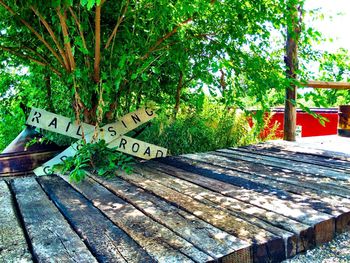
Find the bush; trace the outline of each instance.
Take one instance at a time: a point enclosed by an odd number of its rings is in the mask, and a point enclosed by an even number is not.
[[[83,180],[86,176],[85,169],[92,170],[99,176],[104,177],[110,177],[114,176],[116,171],[121,170],[125,171],[126,173],[130,173],[132,170],[131,164],[133,163],[133,158],[124,154],[120,152],[116,151],[116,148],[109,148],[105,141],[103,140],[96,143],[85,143],[82,141],[78,150],[74,157],[67,157],[62,164],[58,164],[53,167],[53,170],[64,174],[69,173],[69,180],[77,183]]]
[[[206,101],[202,109],[197,112],[188,108],[179,113],[176,118],[172,117],[162,112],[152,124],[152,126],[144,131],[139,138],[144,141],[168,148],[169,154],[174,155],[189,153],[203,152],[235,146],[240,146],[255,143],[261,140],[259,136],[260,132],[264,125],[254,125],[254,129],[250,127],[248,121],[248,116],[240,111],[223,107]]]

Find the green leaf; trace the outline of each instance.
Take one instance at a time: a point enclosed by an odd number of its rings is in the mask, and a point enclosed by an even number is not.
[[[87,0],[87,9],[89,10],[95,5],[96,1],[94,0]]]

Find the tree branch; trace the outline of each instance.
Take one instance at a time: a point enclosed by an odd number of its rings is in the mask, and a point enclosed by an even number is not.
[[[39,12],[37,9],[32,6],[31,7],[32,11],[38,16],[40,20],[47,30],[55,44],[58,49],[60,54],[63,59],[63,60],[65,67],[66,70],[69,70],[69,66],[66,54],[65,54],[63,49],[60,44],[55,34],[50,26],[45,19]]]
[[[46,61],[41,61],[31,56],[24,54],[18,52],[19,48],[8,47],[0,46],[0,50],[1,49],[8,52],[13,54],[18,57],[25,58],[23,59],[28,59],[38,64],[39,65],[46,67],[46,66],[48,67],[55,73],[60,77],[62,76],[61,73]]]
[[[75,67],[75,62],[71,47],[69,35],[68,31],[68,27],[66,23],[66,19],[67,20],[65,9],[62,13],[60,8],[59,6],[56,10],[59,18],[62,29],[63,36],[65,49],[67,57],[68,57],[70,67],[70,71],[74,71]]]
[[[101,4],[96,6],[95,15],[95,52],[94,71],[94,80],[97,84],[100,80],[100,70],[101,50],[100,51],[101,44]]]
[[[156,48],[166,40],[176,33],[180,27],[187,24],[192,21],[193,21],[193,18],[188,18],[188,19],[179,24],[173,28],[173,30],[169,32],[162,37],[158,39],[156,43],[151,47],[150,47],[148,51],[145,55],[141,57],[141,60],[147,59],[152,52],[156,50]],[[217,0],[210,0],[210,4],[213,5],[215,4]]]
[[[41,60],[48,64],[49,64],[46,58],[39,53],[35,50],[27,46],[23,46],[18,48],[19,49],[24,49],[28,50],[34,54],[36,56],[40,58],[41,58]]]
[[[127,2],[123,10],[123,12],[121,16],[119,17],[115,27],[114,27],[113,31],[109,37],[107,43],[106,42],[105,49],[107,49],[108,48],[112,40],[115,36],[117,32],[119,27],[123,20],[127,11],[130,1],[131,0],[127,0]]]
[[[200,34],[194,35],[192,36],[187,38],[187,40],[193,39],[197,38],[198,39],[204,38],[208,40],[215,41],[209,37],[214,36],[218,35],[217,34],[213,33],[202,33],[204,34]],[[170,44],[164,45],[162,46],[153,50],[152,52],[157,52],[162,50],[169,49],[170,47],[179,43],[181,43],[181,41],[176,41],[172,42],[168,43]]]
[[[77,26],[80,36],[82,40],[83,47],[87,50],[87,47],[85,39],[82,28],[81,24],[75,13],[71,7],[69,7],[69,10]],[[88,56],[85,56],[86,65],[87,65],[89,69],[90,67],[90,62]]]
[[[26,21],[18,15],[7,5],[1,0],[0,0],[0,4],[8,11],[13,15],[17,17],[18,17],[22,24],[23,24],[39,39],[49,50],[63,67],[65,68],[65,66],[62,60],[57,53],[39,33]]]
[[[141,59],[143,60],[148,58],[150,54],[151,53],[162,43],[176,33],[180,27],[186,24],[187,24],[192,21],[192,18],[190,18],[186,20],[173,28],[173,30],[169,32],[162,37],[158,39],[156,43],[151,47],[150,47],[148,51]]]

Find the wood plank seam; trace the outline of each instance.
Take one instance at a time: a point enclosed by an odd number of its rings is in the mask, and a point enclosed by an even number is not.
[[[161,233],[166,234],[162,232],[166,231],[165,230],[176,235],[172,238],[177,237],[177,241],[175,240],[169,239],[169,236],[162,236],[162,240],[158,237],[159,241],[157,241],[157,238],[153,236],[154,240],[150,237],[147,238],[153,242],[160,242],[159,244],[166,247],[167,246],[172,249],[178,251],[179,255],[182,255],[184,261],[185,256],[189,261],[198,261],[198,259],[194,259],[194,255],[191,255],[191,251],[186,252],[187,248],[182,244],[175,245],[175,243],[182,240],[188,243],[190,243],[178,236],[171,230],[165,227]],[[99,209],[103,213],[114,223],[121,228],[126,232],[128,232],[127,228],[121,220],[117,218],[112,218],[112,214],[107,212],[103,208],[103,201],[101,202],[94,203],[96,200],[92,198],[86,193],[86,189],[80,189],[84,186],[84,182],[78,185],[72,185],[76,190],[88,199],[93,200],[93,205]],[[103,186],[99,184],[93,184],[95,188],[97,187],[111,196],[116,199],[122,199],[115,195]],[[132,207],[136,212],[136,210],[143,215],[146,220],[148,217],[130,203],[123,200],[123,202],[127,204],[127,206]],[[194,250],[200,251],[201,254],[206,255],[210,258],[208,254],[199,250],[198,248],[193,246]],[[137,231],[138,227],[142,227],[142,225],[137,226],[137,222],[134,224],[132,220],[130,223],[134,225],[136,228],[134,231]],[[132,237],[136,242],[135,237],[137,240],[138,236],[137,235],[144,235],[140,231],[136,236],[134,234]],[[149,218],[149,222],[153,224],[158,224],[153,220]],[[148,248],[144,247],[149,254]],[[89,179],[85,180],[90,184]],[[68,179],[64,177],[65,181]],[[145,243],[146,246],[149,243]]]
[[[73,262],[80,261],[95,263],[96,260],[79,237],[70,226],[56,207],[47,197],[33,176],[28,178],[11,180],[11,186],[18,204],[19,210],[22,216],[24,224],[24,228],[27,232],[33,247],[33,256],[36,262],[43,262],[51,260],[53,258],[58,261]]]
[[[20,255],[20,261],[23,262],[32,262],[32,260],[34,260],[33,254],[33,250],[31,244],[29,240],[30,240],[24,228],[23,221],[23,220],[19,211],[18,205],[15,198],[14,199],[14,194],[9,184],[4,180],[0,181],[0,185],[3,183],[8,190],[9,192],[10,202],[12,206],[15,219],[15,224],[17,223],[19,228],[20,228],[24,238],[24,242],[25,242],[24,246],[26,246],[24,249],[23,254]],[[3,253],[2,249],[0,249],[0,258]],[[0,196],[0,200],[2,198],[1,197],[5,198],[3,197],[5,196]],[[10,259],[15,261],[17,261],[14,259]],[[3,249],[7,249],[9,248],[5,248]],[[0,223],[3,224],[3,222]],[[16,257],[18,256],[17,254]]]
[[[198,247],[198,243],[197,245],[190,240],[191,238],[186,237],[183,233],[183,227],[181,231],[175,231],[167,222],[172,221],[175,215],[172,214],[168,216],[172,216],[171,220],[167,220],[163,222],[156,216],[149,212],[140,205],[136,203],[138,201],[133,201],[132,199],[128,198],[122,194],[121,195],[122,190],[117,191],[113,183],[117,180],[120,182],[124,182],[126,184],[130,184],[122,179],[116,178],[112,181],[107,181],[102,179],[95,176],[90,175],[94,180],[111,191],[115,194],[122,198],[136,207],[156,221],[172,230],[172,231],[181,236],[190,242]],[[137,187],[132,185],[128,185],[128,190],[131,191],[130,187],[134,187],[143,193],[147,196],[151,195],[152,198],[156,198],[162,202],[169,204],[166,200],[161,199]],[[176,216],[180,216],[183,220],[188,221],[188,216],[185,216],[187,212],[175,206],[168,206],[174,209],[179,209],[179,212],[176,212]],[[196,222],[201,222],[206,223],[197,217],[192,215],[195,219],[191,219],[188,223],[190,226]],[[154,205],[161,206],[161,203],[157,202],[152,199],[148,202],[155,202]],[[216,258],[218,255],[211,253],[210,255]],[[204,225],[200,228],[209,228]],[[136,198],[141,198],[138,194]],[[221,244],[222,247],[227,244]],[[202,242],[206,241],[202,238]],[[220,247],[220,244],[215,246]],[[213,226],[207,224],[212,228]],[[125,193],[129,192],[125,190]],[[204,250],[208,252],[208,249]],[[212,234],[215,235],[215,233]],[[198,234],[198,229],[197,232]]]
[[[216,192],[212,189],[204,186],[205,185],[198,185],[191,181],[185,185],[192,184],[196,187],[201,194],[201,200],[207,200],[212,203],[216,206],[220,206],[224,209],[232,213],[236,216],[257,226],[264,228],[269,231],[273,233],[284,237],[287,242],[292,239],[296,238],[296,236],[285,238],[290,234],[286,234],[289,232],[299,236],[305,236],[301,233],[309,233],[306,236],[310,236],[310,231],[311,230],[309,226],[304,225],[303,229],[294,229],[289,226],[286,229],[286,225],[280,224],[274,225],[274,222],[267,218],[261,217],[261,214],[258,216],[246,213],[247,209],[252,209],[253,207],[249,208],[250,205],[244,204],[240,200],[229,197],[224,197],[220,192]],[[157,163],[152,165],[148,161],[148,166],[152,169],[153,173],[160,172],[170,178],[176,178],[173,173],[169,173],[168,167],[167,165],[167,170],[159,169],[159,166],[165,165]],[[308,239],[304,240],[302,237],[297,244],[296,251],[303,251],[305,247],[309,247],[309,245],[304,246]],[[165,185],[182,193],[187,194],[185,191],[181,191],[176,189],[172,187],[169,180],[169,185],[167,184]],[[228,205],[232,203],[233,200],[235,203],[235,208]],[[236,205],[241,206],[243,205],[244,209],[237,209]],[[215,197],[220,197],[220,201],[216,200],[216,198],[212,198],[215,193]],[[301,224],[297,222],[290,219],[294,224]],[[148,167],[142,166],[142,172]],[[287,244],[286,248],[290,247],[290,243],[285,243]],[[301,249],[299,247],[303,242],[304,244]],[[290,251],[285,255],[291,255]],[[271,212],[266,211],[267,214],[271,214]],[[276,228],[281,230],[276,232]],[[226,203],[223,207],[222,202]],[[284,216],[279,215],[280,219]],[[259,210],[264,211],[264,208]],[[284,229],[288,232],[283,232]],[[149,179],[151,177],[145,176]],[[266,225],[262,224],[264,221]],[[253,209],[256,210],[257,206]],[[256,217],[259,221],[255,220]],[[192,197],[192,195],[188,195]]]
[[[14,190],[12,186],[12,181],[11,179],[9,183],[8,181],[8,185],[13,199],[15,210],[19,220],[20,224],[21,227],[24,233],[25,238],[30,252],[32,256],[32,258],[34,262],[38,260],[37,259],[33,251],[33,248],[30,237],[29,236],[27,230],[25,226],[24,219],[21,212],[20,211],[19,205],[17,199],[15,198],[15,194]]]
[[[37,179],[45,192],[60,211],[70,225],[81,238],[90,250],[99,261],[118,261],[124,259],[126,263],[136,259],[142,258],[148,262],[153,262],[149,255],[131,239],[129,235],[115,225],[107,216],[94,206],[91,200],[87,199],[63,180],[54,175],[50,176],[44,176]],[[88,222],[97,222],[89,227]],[[128,253],[135,250],[134,254]],[[113,250],[119,251],[115,254]],[[110,243],[107,243],[109,239]]]
[[[224,177],[229,179],[233,179],[234,177],[226,175],[222,173],[214,173],[213,171],[193,166],[193,164],[186,163],[184,160],[176,160],[177,158],[173,158],[161,159],[159,161],[166,163],[185,170],[189,172],[196,173],[199,175],[204,176],[211,178],[216,178],[216,175],[220,175],[220,177]],[[302,218],[302,221],[298,216],[294,216],[294,214],[290,213],[289,214],[292,218],[300,222],[304,222],[304,223],[309,221],[314,227],[320,224],[324,226],[329,231],[329,235],[326,241],[328,241],[333,237],[334,233],[333,229],[335,228],[334,223],[334,217],[323,213],[319,212],[319,217],[317,222],[312,223],[315,219],[310,218],[307,212]],[[319,233],[319,235],[316,239],[318,243],[322,242],[323,238],[323,233]],[[260,204],[259,207],[263,208]],[[222,180],[222,178],[218,180]],[[232,194],[234,193],[230,193],[230,195]],[[316,223],[316,225],[313,224]],[[226,178],[224,181],[225,182]]]
[[[289,159],[312,164],[315,163],[326,166],[331,167],[336,167],[341,170],[345,170],[350,171],[350,165],[345,161],[337,161],[333,159],[326,157],[322,157],[309,155],[305,153],[299,152],[294,152],[290,150],[283,150],[279,148],[275,147],[263,147],[263,145],[253,145],[237,148],[237,150],[248,150],[252,151],[257,154],[262,155],[267,155],[271,156],[280,157],[284,159]]]
[[[319,179],[316,178],[320,176],[318,176],[310,173],[298,172],[290,169],[290,167],[286,168],[276,165],[272,165],[265,163],[255,162],[256,167],[261,167],[265,168],[270,169],[280,170],[280,174],[283,175],[283,173],[292,172],[299,176],[291,177],[286,179],[282,176],[278,177],[267,174],[264,174],[253,172],[242,171],[240,168],[230,167],[230,170],[243,173],[241,174],[249,174],[272,179],[270,180],[274,180],[296,185],[296,186],[300,185],[299,178],[304,180],[303,183],[303,187],[313,189],[322,189],[331,194],[340,196],[344,198],[348,197],[350,193],[350,190],[345,187],[348,183],[341,184],[338,180],[337,184],[334,180],[334,183],[330,182],[331,178],[323,176]],[[244,158],[240,158],[235,156],[231,156],[227,154],[219,152],[215,152],[214,154],[229,160],[232,162],[236,161],[240,163],[247,163],[247,165],[251,165],[252,161]],[[324,179],[322,182],[322,178]],[[207,154],[210,155],[210,153]]]
[[[329,177],[337,180],[341,180],[348,181],[350,175],[347,171],[343,170],[339,170],[331,168],[326,168],[321,166],[314,163],[310,164],[306,164],[305,162],[300,162],[293,160],[289,160],[289,169],[294,169],[297,171],[318,170],[318,173],[315,174],[315,176],[322,177]],[[233,147],[228,149],[221,149],[214,152],[221,153],[230,153],[237,158],[254,158],[256,161],[265,162],[272,166],[280,167],[281,165],[285,166],[285,162],[283,158],[273,156],[261,155],[254,152],[235,149]],[[347,173],[349,176],[346,176]]]
[[[254,253],[254,260],[257,260],[257,257],[261,257],[260,260],[276,260],[276,258],[282,259],[282,257],[287,257],[284,253],[284,242],[283,238],[273,234],[263,229],[259,228],[259,232],[257,227],[239,218],[236,218],[232,215],[213,206],[209,206],[181,193],[170,188],[163,186],[157,182],[146,182],[151,180],[145,180],[143,175],[138,173],[133,175],[121,173],[120,176],[127,181],[140,187],[143,189],[148,190],[152,188],[151,192],[159,197],[164,199],[164,194],[167,194],[166,200],[174,203],[186,211],[198,216],[202,219],[215,226],[236,236],[241,239],[251,242]],[[202,214],[208,209],[214,211],[207,212],[218,216],[210,218],[204,217]],[[275,249],[279,246],[283,246],[283,255],[279,254],[281,248]],[[246,234],[236,234],[243,231]],[[260,238],[265,235],[268,239]],[[272,259],[268,259],[269,256],[272,256]],[[250,231],[245,228],[251,228]],[[225,220],[230,217],[229,221]],[[255,232],[257,236],[253,236]],[[240,226],[238,231],[238,225]],[[191,205],[188,204],[189,201]]]
[[[310,165],[314,167],[319,167],[323,169],[332,170],[339,173],[343,172],[348,173],[350,174],[350,168],[346,167],[346,165],[342,164],[340,164],[330,163],[326,161],[328,159],[324,159],[323,162],[320,160],[313,158],[307,159],[299,155],[299,156],[289,154],[289,155],[284,154],[280,153],[279,154],[265,150],[266,149],[253,149],[235,148],[236,151],[240,152],[249,153],[249,152],[254,154],[263,158],[269,157],[270,158],[277,158],[281,160],[282,161],[290,161],[295,162],[301,164]]]
[[[286,191],[291,194],[290,199],[294,200],[294,202],[305,202],[305,200],[299,200],[305,196],[304,191],[309,191],[306,195],[308,199],[307,201],[311,208],[315,209],[321,212],[334,216],[336,221],[336,232],[340,233],[345,231],[350,228],[347,226],[347,222],[350,222],[349,212],[350,210],[350,200],[335,195],[335,196],[330,197],[335,200],[330,200],[329,195],[323,192],[316,187],[312,187],[308,188],[305,184],[302,186],[309,189],[297,190],[302,187],[298,184],[282,181],[281,182],[273,178],[269,179],[263,175],[261,175],[261,179],[264,179],[269,185],[280,189],[280,187]],[[204,158],[204,160],[195,159],[200,163],[206,164],[212,167],[222,167],[219,169],[225,169],[225,170],[233,168],[230,166],[223,165],[223,158],[220,159],[220,163],[216,163],[215,161]],[[254,178],[251,176],[248,178],[253,181],[259,182],[260,180],[258,177]],[[248,173],[250,174],[260,176],[259,174],[253,173]],[[247,174],[243,172],[239,174]],[[310,196],[314,193],[314,197]],[[320,199],[321,195],[324,198]],[[206,153],[206,158],[208,155]],[[191,155],[192,157],[195,155]],[[236,171],[240,171],[239,169]]]

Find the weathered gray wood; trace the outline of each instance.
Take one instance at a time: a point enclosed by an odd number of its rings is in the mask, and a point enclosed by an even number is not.
[[[266,144],[259,144],[255,145],[251,145],[240,148],[237,148],[237,150],[248,151],[254,152],[255,154],[271,156],[277,157],[282,159],[289,160],[311,164],[316,164],[324,167],[328,167],[340,170],[350,171],[350,162],[335,159],[324,156],[319,156],[300,152],[289,149],[288,150]]]
[[[226,255],[235,254],[250,254],[250,248],[249,244],[207,223],[193,215],[188,213],[145,191],[117,177],[107,180],[94,176],[93,178],[107,188],[119,196],[133,205],[144,213],[158,222],[166,226],[180,236],[187,240],[207,253],[217,260],[226,260]],[[235,262],[243,262],[245,259],[237,257]]]
[[[238,170],[242,171],[242,173],[234,173],[235,176],[249,179],[254,182],[259,183],[264,179],[264,183],[276,189],[280,189],[292,202],[308,204],[311,208],[321,212],[333,215],[336,219],[336,229],[338,233],[344,232],[344,231],[349,229],[348,223],[350,223],[350,199],[343,198],[335,195],[330,195],[324,192],[318,184],[308,184],[302,181],[298,182],[292,181],[292,183],[287,183],[291,180],[276,180],[276,177],[280,178],[284,176],[284,170],[272,172],[271,170],[264,171],[264,167],[259,167],[255,164],[247,163],[244,165],[240,165],[235,161],[219,156],[209,154],[201,155],[186,155],[190,158],[199,162],[196,165],[210,169],[214,171],[219,170],[227,175],[232,173],[232,167],[240,167]],[[276,176],[269,176],[269,174],[273,174]],[[253,172],[257,169],[257,173]]]
[[[348,203],[348,197],[350,194],[350,190],[343,185],[347,183],[337,181],[327,178],[319,178],[312,175],[314,174],[292,171],[287,168],[270,166],[259,163],[255,163],[251,161],[238,159],[234,157],[231,158],[229,154],[216,153],[212,156],[209,152],[203,159],[206,159],[206,163],[211,163],[213,158],[217,158],[217,165],[225,167],[231,170],[245,172],[242,174],[251,180],[257,179],[257,180],[264,178],[263,183],[270,185],[286,185],[286,187],[282,187],[282,189],[291,189],[289,191],[302,194],[303,191],[315,193],[325,197],[330,197],[335,200],[336,199],[344,201]]]
[[[345,183],[349,179],[350,175],[345,172],[347,171],[342,171],[340,172],[336,170],[315,165],[302,163],[303,162],[298,162],[290,160],[288,163],[288,169],[298,172],[302,172],[311,174],[315,177],[324,178],[328,178],[342,182],[341,180],[346,181],[342,183]],[[233,148],[228,149],[217,150],[217,152],[226,154],[236,158],[240,159],[272,166],[286,168],[286,162],[284,159],[273,157],[268,156],[256,155],[255,153],[249,152],[240,151]]]
[[[288,142],[276,140],[277,141],[273,141],[265,142],[266,144],[281,147],[284,149],[289,150],[299,151],[305,153],[323,157],[332,158],[330,159],[337,160],[350,161],[350,154],[348,154],[341,152],[336,151],[332,151],[328,149],[324,149],[327,147],[321,147],[321,143],[305,143],[305,141],[299,142]],[[334,145],[344,146],[344,143],[348,143],[348,139],[342,139],[338,142],[333,144]]]
[[[311,230],[309,226],[304,225],[303,229],[296,229],[289,231],[294,228],[288,225],[288,230],[276,226],[270,223],[270,220],[266,220],[266,213],[265,218],[257,217],[244,211],[248,209],[260,210],[258,208],[251,206],[232,198],[227,197],[194,184],[169,175],[169,173],[162,171],[151,165],[148,167],[143,165],[135,170],[147,178],[155,181],[178,192],[182,193],[193,198],[193,199],[209,206],[219,207],[225,211],[228,212],[236,217],[253,224],[274,234],[281,237],[285,240],[286,252],[286,257],[294,256],[300,250],[304,250],[304,244],[307,244],[307,247],[312,247],[314,244],[314,236],[310,234],[310,240],[305,239],[301,241],[299,237],[301,232]],[[299,227],[303,224],[296,222]]]
[[[316,244],[324,243],[331,240],[334,236],[335,226],[334,217],[310,208],[307,204],[290,202],[284,191],[279,191],[278,189],[274,189],[265,184],[256,183],[240,177],[238,172],[230,173],[222,173],[217,171],[213,171],[208,168],[196,167],[196,161],[192,161],[184,158],[168,158],[159,160],[162,162],[185,170],[192,173],[186,173],[187,177],[191,176],[195,178],[194,181],[196,184],[200,184],[202,179],[201,177],[206,177],[218,180],[227,184],[220,184],[221,188],[219,192],[227,196],[232,197],[251,204],[288,217],[308,225],[315,227]],[[184,177],[181,179],[189,180]],[[278,192],[277,197],[275,192]]]
[[[258,184],[262,181],[271,188],[270,192],[277,188],[280,192],[279,195],[286,195],[291,201],[309,204],[312,207],[323,212],[333,214],[334,210],[339,210],[338,214],[350,211],[350,200],[336,196],[332,197],[332,202],[327,202],[327,200],[321,201],[317,195],[321,195],[325,197],[330,196],[323,192],[331,191],[323,185],[314,185],[303,180],[305,179],[289,179],[294,174],[288,175],[285,174],[286,169],[279,170],[273,169],[254,163],[227,158],[226,156],[208,154],[202,155],[187,155],[186,157],[199,162],[203,162],[203,165],[213,169],[213,171],[220,169],[221,172],[229,174],[233,174],[238,177],[246,178]],[[312,197],[312,193],[318,194]],[[292,193],[297,193],[300,195],[292,194]],[[202,164],[195,164],[200,166]]]
[[[30,173],[26,173],[13,176],[4,177],[3,176],[0,180],[7,182],[9,185],[11,181],[15,179],[26,178],[30,177],[34,177],[36,175],[32,173],[32,172]]]
[[[33,250],[34,259],[40,262],[97,262],[96,260],[76,233],[72,230],[70,226],[52,202],[48,198],[34,178],[27,178],[23,179],[16,179],[12,181],[11,186],[14,192],[24,223],[26,231],[30,239]]]
[[[316,170],[310,170],[309,172],[305,169],[303,172],[298,170],[297,168],[293,168],[289,161],[287,166],[286,163],[272,163],[263,159],[258,157],[254,158],[251,156],[244,156],[237,154],[229,152],[224,152],[224,150],[219,151],[210,153],[207,154],[219,156],[226,158],[231,159],[232,163],[240,164],[232,167],[233,169],[237,169],[245,168],[249,166],[254,172],[259,173],[270,171],[269,173],[265,173],[265,176],[273,179],[287,182],[297,184],[303,183],[301,184],[311,189],[316,188],[321,189],[328,193],[344,197],[348,197],[350,194],[350,184],[342,179],[337,180],[335,179],[318,174]],[[341,174],[344,176],[346,174]]]
[[[7,185],[4,181],[0,181],[0,262],[32,262],[32,258],[20,223],[16,213],[13,200],[11,195],[10,190]]]
[[[314,246],[315,238],[315,234],[313,228],[306,224],[301,223],[285,216],[250,204],[239,200],[239,199],[228,197],[220,193],[226,189],[225,186],[231,187],[230,185],[222,182],[193,174],[159,162],[147,162],[147,166],[151,167],[154,169],[175,177],[182,179],[186,182],[195,183],[191,186],[203,186],[198,189],[202,192],[201,197],[205,194],[209,198],[215,198],[213,201],[224,207],[229,205],[230,209],[246,215],[247,216],[255,217],[265,221],[279,228],[287,230],[300,236],[300,241],[302,244],[298,247],[298,251],[302,251],[310,248]],[[200,178],[197,182],[196,177]],[[229,199],[229,203],[225,202]],[[209,189],[210,191],[204,189]]]
[[[209,255],[201,251],[190,243],[162,225],[156,222],[127,202],[126,202],[102,186],[88,177],[84,182],[72,185],[87,198],[92,201],[94,205],[100,209],[105,215],[139,244],[155,259],[160,262],[203,262],[213,260]]]
[[[38,178],[39,183],[50,198],[54,202],[61,212],[70,223],[74,229],[85,242],[93,253],[99,262],[155,262],[144,250],[123,231],[116,226],[85,198],[71,187],[67,182],[56,176],[44,176]]]
[[[254,261],[260,262],[264,262],[267,260],[277,261],[285,258],[285,247],[282,238],[277,236],[242,219],[234,216],[228,212],[216,206],[205,204],[194,199],[184,194],[163,185],[156,181],[148,179],[143,175],[135,173],[132,174],[118,173],[119,176],[128,181],[136,185],[161,197],[169,202],[177,205],[188,212],[191,213],[205,221],[241,239],[251,243],[253,246],[253,253]]]

